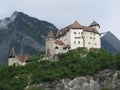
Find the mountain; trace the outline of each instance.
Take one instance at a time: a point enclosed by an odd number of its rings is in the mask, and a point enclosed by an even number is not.
[[[43,49],[44,49],[45,42],[45,38],[47,35],[49,31],[53,31],[53,32],[55,35],[58,29],[52,24],[46,21],[39,20],[35,18],[29,16],[21,12],[19,12],[15,11],[12,15],[11,17],[6,18],[2,20],[0,20],[0,43],[1,41],[0,46],[0,65],[2,65],[6,63],[7,63],[7,59],[9,55],[9,52],[12,47],[15,49],[17,55],[20,54],[34,54],[38,52]]]
[[[102,48],[103,48],[108,51],[114,53],[114,54],[120,51],[120,40],[113,34],[109,31],[106,33],[105,34],[105,35],[101,37],[101,44]]]

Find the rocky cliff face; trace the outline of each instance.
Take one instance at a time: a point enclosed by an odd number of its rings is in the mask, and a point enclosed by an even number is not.
[[[106,70],[99,72],[96,74],[92,76],[84,76],[78,77],[72,80],[67,78],[68,79],[63,79],[59,81],[53,82],[42,83],[37,85],[33,85],[33,87],[42,87],[46,89],[44,90],[120,90],[120,71],[109,70]],[[30,87],[28,86],[27,86],[26,89]]]
[[[102,71],[98,73],[94,76],[93,76],[95,81],[99,83],[100,87],[100,89],[105,88],[107,88],[111,90],[120,90],[120,70],[115,70],[117,71],[111,70],[105,70],[103,71]]]
[[[52,30],[54,33],[54,35],[57,31],[57,28],[52,24],[48,22],[40,20],[37,19],[29,16],[21,12],[16,12],[16,11],[11,15],[13,16],[4,19],[0,21],[0,43],[1,41],[0,46],[0,65],[5,64],[7,63],[7,59],[9,54],[9,52],[12,47],[15,48],[16,54],[35,54],[39,51],[43,49],[44,49],[45,41],[45,37],[47,36],[48,32]]]

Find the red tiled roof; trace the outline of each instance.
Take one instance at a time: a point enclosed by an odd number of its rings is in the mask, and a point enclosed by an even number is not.
[[[83,30],[86,31],[91,32],[98,33],[98,32],[95,28],[83,26]]]
[[[82,28],[82,26],[78,23],[80,22],[75,21],[74,23],[58,31],[56,36],[64,35],[69,29],[75,29]]]
[[[97,33],[99,32],[94,28],[80,25],[76,20],[74,23],[58,31],[56,37],[58,37],[64,35],[71,29],[82,29],[86,31],[89,31]],[[91,25],[96,25],[94,24],[100,25],[98,24],[94,21]]]
[[[58,40],[55,40],[55,44],[61,45],[65,45],[62,41]]]
[[[80,23],[76,21],[71,25],[68,27],[71,29],[82,28],[80,24],[78,24]]]
[[[99,27],[99,24],[95,21],[93,21],[89,26],[89,27],[98,25]]]
[[[28,60],[28,56],[26,55],[19,55],[21,56],[17,56],[17,57],[20,62],[24,62]]]

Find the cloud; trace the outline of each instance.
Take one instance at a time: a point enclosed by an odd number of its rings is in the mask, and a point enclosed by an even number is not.
[[[120,17],[120,11],[118,10],[120,7],[119,2],[120,4],[120,0],[0,0],[0,19],[10,16],[14,11],[20,11],[25,13],[31,16],[44,20],[46,20],[54,24],[59,28],[61,28],[67,25],[72,23],[76,20],[77,20],[83,25],[88,25],[94,20],[96,20],[99,24],[100,22],[101,27],[101,31],[103,32],[109,30],[113,32],[115,34],[120,38],[120,36],[118,36],[119,29],[120,29],[119,25]]]

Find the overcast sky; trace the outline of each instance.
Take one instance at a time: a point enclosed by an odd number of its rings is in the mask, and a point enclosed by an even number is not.
[[[15,11],[19,11],[29,15],[33,17],[35,17],[41,20],[45,20],[50,22],[52,23],[60,29],[72,23],[76,20],[82,25],[88,25],[94,20],[98,22],[100,24],[101,28],[101,32],[111,31],[113,33],[120,39],[120,0],[0,0],[0,19],[11,16],[11,14]]]

